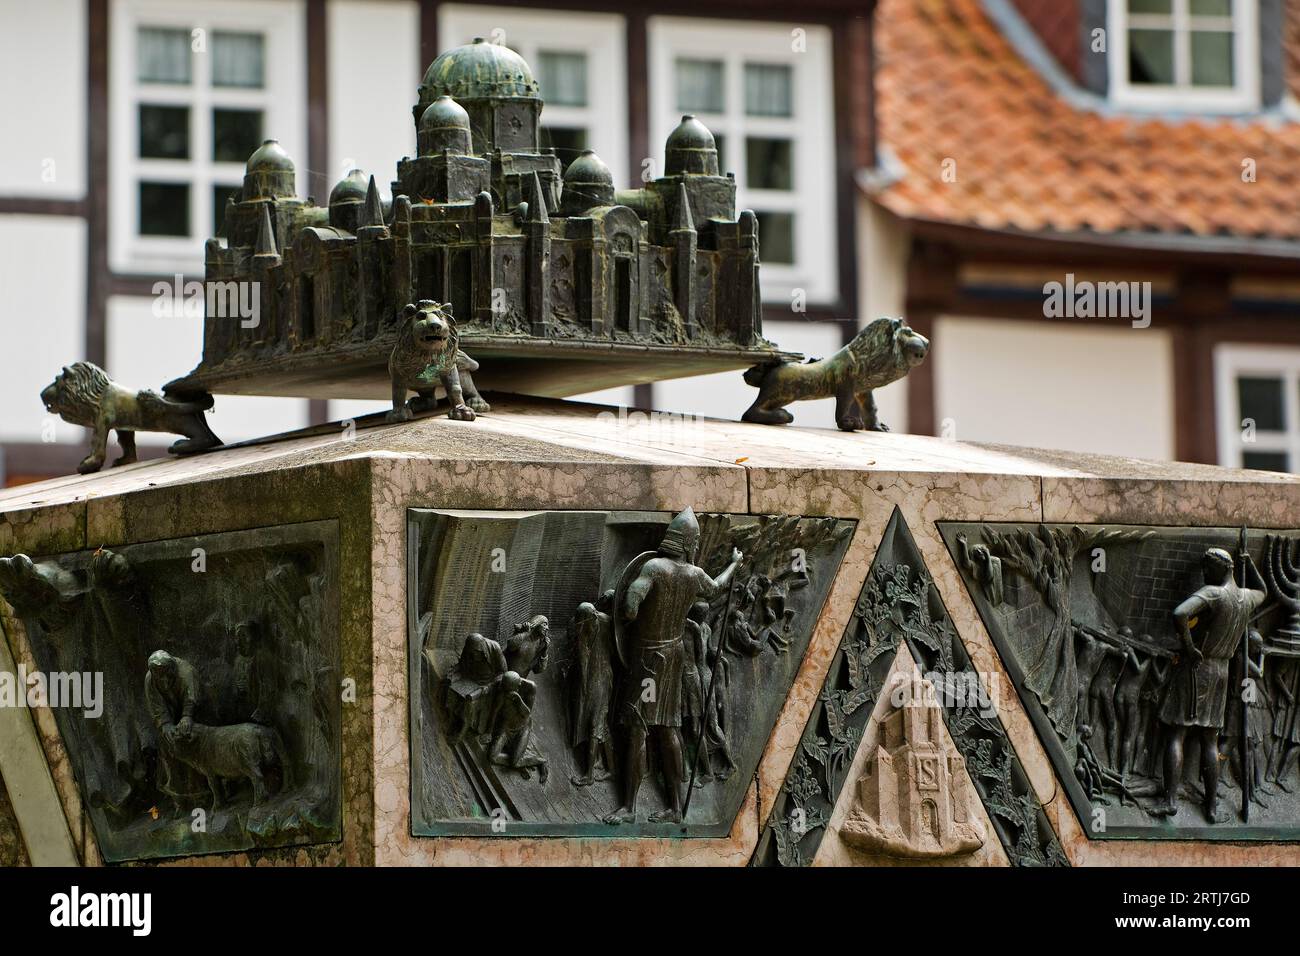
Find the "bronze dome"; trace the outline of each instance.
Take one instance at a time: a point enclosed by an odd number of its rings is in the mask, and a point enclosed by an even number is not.
[[[438,56],[426,70],[422,84],[433,97],[448,95],[459,99],[497,97],[538,97],[539,88],[527,63],[519,54],[504,46],[479,37],[470,44],[449,50]]]

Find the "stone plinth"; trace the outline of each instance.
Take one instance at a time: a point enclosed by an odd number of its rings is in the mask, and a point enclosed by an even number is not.
[[[1198,822],[1186,839],[1176,829],[1197,812],[1191,791],[1170,830],[1098,839],[1055,740],[1046,739],[1040,705],[1024,695],[1022,668],[989,632],[984,557],[963,558],[954,544],[957,525],[1156,527],[1228,529],[1249,525],[1251,554],[1258,564],[1266,536],[1300,528],[1300,482],[1289,476],[955,443],[924,437],[836,432],[621,414],[594,406],[494,397],[494,411],[466,424],[435,417],[395,426],[343,428],[0,491],[0,555],[24,554],[73,576],[57,584],[59,597],[0,602],[7,651],[26,671],[93,669],[94,662],[59,658],[61,614],[90,615],[114,636],[97,653],[124,655],[98,668],[128,685],[104,693],[122,709],[143,707],[147,654],[159,648],[195,662],[200,676],[195,724],[276,728],[288,753],[257,758],[291,772],[289,784],[268,773],[269,796],[252,812],[251,776],[236,767],[222,788],[225,836],[122,848],[112,834],[141,825],[137,810],[156,791],[161,732],[148,712],[103,713],[106,729],[130,722],[126,738],[45,706],[8,712],[0,763],[13,813],[0,813],[0,826],[65,843],[79,862],[162,858],[185,863],[415,864],[738,864],[812,861],[810,832],[835,831],[851,808],[865,755],[881,735],[865,729],[883,685],[861,675],[892,663],[905,642],[922,670],[974,675],[994,705],[983,726],[945,717],[956,748],[993,740],[992,750],[963,752],[964,768],[979,796],[971,816],[986,828],[985,848],[964,858],[984,866],[1035,859],[1073,864],[1300,864],[1300,818],[1275,809],[1273,836],[1217,841]],[[659,787],[652,761],[636,826],[603,825],[599,811],[615,809],[613,782],[573,785],[585,766],[568,694],[579,685],[577,609],[550,611],[552,660],[519,676],[537,685],[534,733],[520,720],[483,726],[511,729],[517,760],[497,763],[489,741],[448,742],[435,695],[473,628],[503,647],[581,565],[580,600],[595,606],[634,551],[653,547],[670,517],[689,505],[701,517],[703,570],[718,576],[735,541],[769,563],[741,568],[757,584],[705,613],[708,622],[745,618],[730,634],[729,684],[760,696],[725,713],[737,775],[696,788],[683,826],[648,822]],[[582,512],[561,530],[511,535],[502,555],[511,586],[495,591],[491,522],[547,521],[549,512]],[[142,604],[114,604],[92,571],[107,553],[125,556]],[[792,534],[762,516],[787,516],[807,530],[808,578],[782,577],[776,558]],[[89,775],[115,772],[106,741],[143,756],[115,807]],[[777,838],[789,798],[816,792],[832,810]],[[898,619],[920,621],[876,660],[870,651],[892,625],[868,617],[911,593]],[[1106,599],[1084,623],[1106,636],[1118,632],[1121,601]],[[412,812],[413,787],[436,788],[457,773],[470,782]],[[547,801],[532,800],[538,765],[526,758],[530,744],[547,759]],[[456,515],[426,524],[434,538],[412,539],[413,512]],[[820,738],[834,787],[803,756]],[[316,702],[298,712],[281,704],[288,687]],[[1241,793],[1229,770],[1219,786],[1229,809]],[[817,863],[861,863],[853,853],[825,851]],[[1004,592],[1023,593],[1004,554]],[[473,622],[455,613],[460,601],[483,609]],[[414,741],[412,713],[434,715]],[[263,641],[247,638],[246,619],[257,622]],[[1024,827],[1007,826],[1010,799]],[[24,798],[46,787],[58,800]],[[1074,585],[1107,595],[1076,573]],[[481,568],[464,558],[483,547]],[[204,548],[207,571],[191,569]],[[990,774],[1007,773],[1005,793]]]

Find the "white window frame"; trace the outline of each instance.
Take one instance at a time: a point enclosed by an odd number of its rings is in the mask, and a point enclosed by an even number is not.
[[[832,39],[829,27],[821,26],[653,16],[648,21],[651,129],[654,168],[661,176],[664,162],[663,144],[683,115],[677,108],[675,62],[678,57],[723,61],[727,113],[697,113],[698,119],[714,133],[726,137],[725,173],[734,172],[737,185],[737,210],[752,208],[767,212],[789,212],[795,214],[794,265],[764,262],[760,271],[763,301],[789,305],[801,289],[808,303],[825,304],[838,302],[838,223]],[[793,145],[793,190],[748,189],[743,146],[746,135],[790,137]],[[745,115],[744,63],[788,64],[792,71],[793,117],[761,117]]]
[[[1248,112],[1258,110],[1260,105],[1260,63],[1258,9],[1256,0],[1233,0],[1231,17],[1191,17],[1189,0],[1172,0],[1176,85],[1132,84],[1128,74],[1128,29],[1148,25],[1156,29],[1166,29],[1170,17],[1163,14],[1129,14],[1127,0],[1108,0],[1107,31],[1109,38],[1109,78],[1110,100],[1121,106],[1155,110],[1222,112]],[[1234,87],[1192,87],[1190,80],[1191,59],[1190,46],[1192,20],[1207,24],[1217,20],[1222,28],[1233,31]]]
[[[262,109],[264,116],[264,138],[276,138],[296,163],[300,186],[306,168],[305,9],[302,0],[229,0],[208,4],[179,4],[162,0],[115,0],[111,15],[110,64],[110,266],[121,273],[202,273],[203,246],[211,231],[214,216],[212,194],[214,185],[243,183],[244,162],[216,162],[211,159],[211,110],[215,105]],[[264,89],[212,88],[210,60],[200,53],[193,56],[191,82],[186,86],[139,82],[136,49],[139,27],[206,29],[209,41],[214,30],[257,32],[264,34]],[[190,237],[143,236],[138,233],[138,184],[142,179],[161,182],[181,182],[190,184]],[[183,105],[190,109],[190,160],[143,159],[138,156],[138,104]]]
[[[1214,350],[1217,439],[1219,464],[1232,467],[1242,467],[1243,453],[1249,451],[1287,453],[1290,471],[1300,471],[1300,348],[1220,344]],[[1280,378],[1283,383],[1283,396],[1286,431],[1255,431],[1255,441],[1248,444],[1242,441],[1243,429],[1237,382],[1242,376]]]
[[[627,123],[626,22],[621,15],[559,11],[538,12],[519,8],[456,4],[441,4],[437,15],[440,52],[469,43],[480,36],[508,47],[523,57],[536,74],[539,50],[580,53],[587,57],[588,105],[581,107],[546,103],[544,91],[541,126],[582,127],[588,130],[588,144],[613,172],[616,185],[625,185],[628,167]]]

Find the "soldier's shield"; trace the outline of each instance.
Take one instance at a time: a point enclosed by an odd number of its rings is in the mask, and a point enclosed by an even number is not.
[[[647,551],[639,554],[630,561],[623,571],[616,586],[612,611],[615,648],[620,662],[625,670],[629,665],[627,645],[630,640],[627,631],[629,624],[626,620],[623,612],[627,591],[639,575],[642,568],[646,562],[657,555],[657,551]]]

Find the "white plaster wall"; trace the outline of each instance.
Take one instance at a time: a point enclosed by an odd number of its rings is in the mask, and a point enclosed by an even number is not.
[[[332,185],[354,167],[374,175],[380,192],[388,197],[399,159],[416,154],[415,130],[411,112],[425,65],[419,62],[419,7],[411,0],[332,0],[328,4],[330,170],[328,178]],[[316,200],[323,204],[328,198],[320,195]]]
[[[907,271],[911,240],[910,233],[905,223],[881,208],[864,195],[857,200],[857,232],[859,252],[859,316],[862,324],[879,317],[903,315],[906,295]]]
[[[385,412],[391,409],[392,405],[390,401],[359,399],[330,399],[328,403],[328,417],[330,421],[338,421],[353,420],[378,412]]]
[[[65,424],[46,412],[39,398],[40,391],[52,381],[62,366],[84,357],[86,292],[85,286],[86,226],[81,218],[58,216],[10,216],[0,216],[0,442],[26,442],[52,439],[73,443],[80,441],[83,429]]]
[[[0,99],[0,126],[4,131],[0,155],[0,194],[12,196],[79,199],[86,193],[86,110],[87,88],[85,0],[42,0],[34,5],[23,0],[0,0]]]
[[[811,303],[828,303],[838,300],[838,246],[835,225],[837,212],[835,143],[833,34],[831,28],[796,19],[789,23],[768,20],[708,19],[698,16],[653,16],[647,21],[650,123],[650,156],[656,164],[665,159],[665,141],[679,123],[682,111],[676,107],[674,60],[679,57],[702,57],[727,61],[728,115],[700,116],[707,127],[729,140],[722,163],[737,175],[737,211],[748,208],[795,212],[796,264],[764,262],[760,271],[763,301],[772,305],[789,304],[799,292]],[[742,61],[788,65],[793,71],[793,120],[768,119],[766,123],[742,116],[737,107],[744,97],[740,69]],[[749,189],[738,136],[763,135],[765,131],[794,136],[794,193]],[[800,44],[792,43],[792,28],[800,29]],[[791,16],[799,17],[792,3]]]
[[[950,420],[956,440],[992,442],[1163,460],[1174,457],[1173,368],[1171,338],[1158,328],[1134,329],[1118,320],[1115,328],[1022,321],[941,317],[936,323],[932,355],[936,379],[936,427],[942,435],[946,418]]]
[[[634,386],[623,386],[572,396],[569,400],[595,404],[625,407],[631,407],[634,403]]]
[[[107,312],[107,370],[113,378],[132,388],[160,389],[167,381],[190,372],[200,362],[202,347],[202,320],[188,317],[171,318],[155,316],[152,297],[114,296],[109,298]],[[214,409],[207,414],[210,425],[220,438],[227,443],[267,436],[305,426],[308,422],[308,403],[304,399],[217,395]],[[156,444],[171,444],[177,436],[139,433],[138,441]]]
[[[880,317],[906,316],[904,311],[906,298],[907,270],[911,239],[906,224],[879,207],[865,195],[858,198],[857,232],[859,253],[858,314],[860,326]],[[906,432],[908,427],[907,402],[908,383],[905,379],[875,392],[880,419],[894,431]]]

